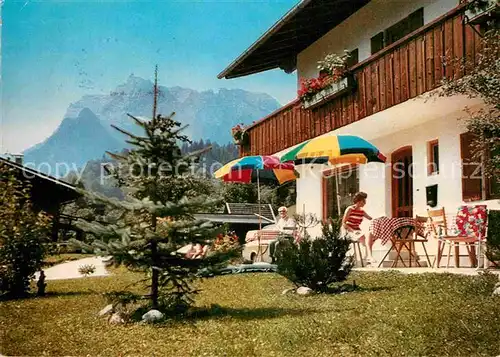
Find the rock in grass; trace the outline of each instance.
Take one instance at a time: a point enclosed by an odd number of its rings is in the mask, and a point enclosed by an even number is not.
[[[494,290],[492,294],[492,296],[500,296],[500,282],[496,284],[494,288]]]
[[[303,287],[299,287],[296,291],[297,294],[306,296],[309,295],[313,294],[314,292],[313,290],[307,287],[301,286]]]
[[[142,321],[150,323],[152,322],[156,322],[161,320],[164,318],[164,314],[157,310],[153,310],[155,309],[149,311],[142,316]]]
[[[118,313],[113,313],[115,314],[111,315],[110,319],[108,320],[109,324],[114,325],[124,324],[125,322],[121,315]]]
[[[106,306],[98,313],[99,318],[100,317],[113,313],[113,306],[114,305],[110,304]]]
[[[293,288],[290,288],[286,289],[282,291],[282,295],[285,295],[290,293],[294,293],[295,291],[295,289]]]

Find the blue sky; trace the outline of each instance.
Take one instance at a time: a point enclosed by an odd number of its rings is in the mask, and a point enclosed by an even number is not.
[[[296,85],[295,75],[276,70],[231,80],[217,79],[217,74],[221,71],[294,5],[298,0],[262,1],[137,1],[5,0],[2,10],[2,93],[0,131],[0,152],[18,152],[44,140],[60,123],[69,104],[79,99],[82,95],[108,93],[126,80],[131,73],[151,80],[155,64],[160,65],[159,84],[166,86],[181,86],[201,90],[221,88],[240,88],[252,91],[269,93],[284,105],[295,97]]]

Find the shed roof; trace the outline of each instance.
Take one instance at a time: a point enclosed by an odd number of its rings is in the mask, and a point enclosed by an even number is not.
[[[198,214],[194,214],[195,218],[207,220],[212,222],[221,223],[244,224],[256,224],[256,225],[260,223],[265,224],[269,224],[265,220],[261,220],[255,215],[244,215],[222,214],[217,214],[202,213]]]
[[[76,191],[75,186],[61,180],[24,166],[11,161],[4,158],[0,157],[0,163],[10,167],[14,169],[20,179],[25,179],[31,182],[31,196],[34,204],[51,214],[60,204],[71,201],[79,197],[80,193]]]
[[[228,214],[233,215],[251,215],[257,218],[256,214],[259,214],[259,204],[243,203],[226,203],[226,209]],[[275,221],[275,215],[272,208],[271,204],[260,204],[260,215],[270,220]]]
[[[230,79],[277,68],[283,69],[290,74],[296,68],[296,58],[298,54],[369,2],[371,0],[303,0],[290,10],[252,45],[218,75],[218,78]]]

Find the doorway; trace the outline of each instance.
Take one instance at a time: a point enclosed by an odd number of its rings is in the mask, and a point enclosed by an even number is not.
[[[392,213],[393,217],[413,217],[413,168],[412,147],[408,146],[399,149],[392,153],[391,159],[392,165],[391,171],[392,183],[391,191],[392,193]]]

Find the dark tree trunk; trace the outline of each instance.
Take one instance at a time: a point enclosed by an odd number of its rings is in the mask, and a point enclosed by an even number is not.
[[[159,273],[157,269],[154,269],[157,265],[157,242],[151,242],[151,252],[153,269],[152,269],[151,295],[152,307],[155,309],[159,308],[158,307],[158,295],[159,277]]]
[[[157,309],[158,307],[158,301],[159,279],[159,271],[154,267],[158,267],[158,249],[157,242],[153,240],[151,243],[151,250],[152,268],[152,273],[151,294],[152,308]],[[157,222],[156,215],[152,215],[152,227],[155,232],[156,229]]]

